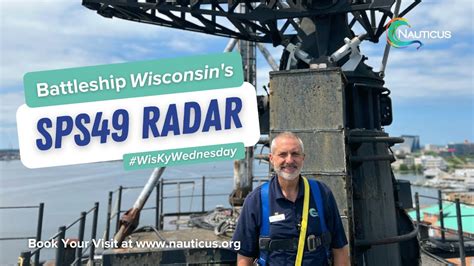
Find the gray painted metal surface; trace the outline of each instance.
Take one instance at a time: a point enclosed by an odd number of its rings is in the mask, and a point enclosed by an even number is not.
[[[355,247],[356,240],[378,240],[398,235],[393,185],[387,143],[381,142],[362,143],[355,145],[349,145],[347,139],[348,135],[367,137],[388,136],[381,131],[355,130],[347,128],[345,119],[346,107],[344,94],[345,78],[340,69],[300,70],[270,72],[270,138],[279,132],[292,131],[304,141],[306,157],[303,172],[307,177],[320,180],[329,186],[333,192],[341,214],[347,216],[347,220],[343,220],[350,243],[352,263],[370,265],[401,265],[399,246],[394,244],[364,247]],[[351,156],[358,157],[359,162],[351,162]]]
[[[393,237],[398,235],[397,224],[397,217],[395,208],[394,193],[394,185],[392,182],[392,174],[389,160],[382,160],[374,161],[370,160],[365,162],[351,164],[352,172],[353,192],[354,222],[354,238],[364,240],[374,240]],[[401,258],[398,244],[389,244],[391,245],[371,246],[365,253],[364,259],[368,265],[401,265]],[[360,157],[378,155],[388,155],[388,147],[386,143],[363,143],[358,148],[354,148],[351,155]],[[358,131],[352,131],[350,135],[377,136],[384,136],[387,134],[377,131],[371,131],[362,130]]]
[[[302,174],[309,178],[318,179],[330,187],[336,199],[340,213],[349,218],[343,220],[348,240],[351,236],[348,222],[352,220],[352,215],[349,211],[351,200],[351,192],[350,182],[346,182],[348,173],[346,158],[344,119],[344,99],[343,90],[345,83],[342,73],[339,69],[328,69],[323,71],[319,70],[297,70],[274,72],[270,72],[270,138],[283,131],[291,131],[298,135],[302,140],[305,146],[305,162]]]

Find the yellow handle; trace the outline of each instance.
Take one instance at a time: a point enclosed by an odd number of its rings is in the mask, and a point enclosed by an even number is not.
[[[302,177],[304,184],[304,199],[302,215],[302,219],[300,233],[299,237],[297,254],[295,264],[295,266],[300,266],[302,262],[306,237],[307,227],[308,218],[309,206],[310,190],[308,180],[304,177]]]

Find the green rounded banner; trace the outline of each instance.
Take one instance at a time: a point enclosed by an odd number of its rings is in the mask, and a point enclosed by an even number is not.
[[[159,60],[105,65],[45,71],[31,72],[24,75],[24,84],[26,103],[29,107],[38,107],[119,99],[157,95],[238,87],[243,84],[243,74],[241,56],[237,53],[221,53],[207,55]]]

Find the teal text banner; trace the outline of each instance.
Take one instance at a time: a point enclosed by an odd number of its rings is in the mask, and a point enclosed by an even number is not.
[[[29,107],[38,107],[119,99],[205,90],[221,89],[241,86],[243,82],[242,61],[239,53],[222,53],[216,54],[149,61],[115,64],[34,72],[27,73],[24,77],[24,84],[26,103]]]
[[[157,151],[124,154],[123,157],[124,168],[127,170],[132,170],[180,165],[210,162],[228,160],[234,160],[243,159],[245,156],[245,148],[243,143],[231,143],[229,144],[224,144],[187,148]]]

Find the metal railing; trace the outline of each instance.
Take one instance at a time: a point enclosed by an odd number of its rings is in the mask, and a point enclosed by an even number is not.
[[[461,205],[459,198],[457,198],[453,201],[451,200],[447,200],[442,198],[442,191],[438,189],[438,197],[434,197],[423,195],[419,195],[418,191],[415,194],[415,199],[416,221],[418,226],[422,226],[435,230],[440,231],[441,235],[441,241],[445,243],[446,237],[446,233],[457,235],[459,240],[459,253],[461,264],[462,266],[466,266],[466,255],[464,241],[464,237],[470,240],[474,240],[474,235],[469,233],[463,233],[463,226],[462,217],[468,217],[468,215],[463,216],[461,212],[460,204]],[[424,198],[436,200],[438,201],[439,211],[439,215],[440,227],[435,226],[424,223],[423,224],[420,215],[420,208],[419,199]],[[456,205],[456,209],[457,227],[457,231],[445,228],[444,219],[446,216],[444,215],[443,202],[450,202]],[[465,205],[470,206],[474,206],[473,204],[462,203]]]
[[[81,212],[80,217],[68,225],[66,226],[60,226],[57,233],[45,241],[48,242],[55,243],[56,248],[55,261],[56,266],[73,264],[74,265],[82,265],[82,259],[87,257],[90,263],[94,262],[95,245],[93,244],[87,245],[87,247],[83,248],[86,217],[92,212],[92,216],[91,237],[89,243],[93,240],[96,240],[98,215],[99,209],[99,203],[95,201],[94,207],[86,212]],[[41,249],[46,246],[41,246],[32,251],[26,251],[22,252],[19,258],[19,266],[27,266],[31,265],[31,256],[35,256],[34,264],[39,266],[39,256]],[[77,240],[66,239],[66,232],[78,223],[78,229]],[[68,260],[71,254],[67,254],[65,243],[69,245],[74,253],[72,256],[74,260],[70,262]],[[84,257],[83,254],[89,250],[88,256]]]
[[[8,206],[0,207],[0,210],[11,209],[38,209],[38,216],[37,223],[36,236],[14,237],[4,237],[0,238],[0,241],[11,240],[17,240],[34,239],[37,241],[41,241],[42,229],[43,222],[44,208],[44,203],[39,203],[39,205],[37,206]],[[34,260],[35,265],[39,265],[40,254],[39,250],[35,255]]]
[[[160,230],[162,230],[164,226],[164,221],[165,217],[178,217],[193,214],[206,213],[206,200],[210,197],[218,197],[229,196],[229,193],[208,193],[207,189],[206,182],[210,180],[227,179],[231,180],[233,178],[228,176],[224,177],[215,176],[211,177],[202,176],[200,177],[181,179],[161,179],[156,187],[155,206],[144,208],[141,210],[155,210],[155,227]],[[119,188],[113,191],[109,191],[108,196],[108,203],[105,230],[105,239],[109,239],[112,223],[115,222],[115,233],[119,231],[121,214],[126,212],[128,210],[122,210],[122,206],[123,194],[125,190],[141,189],[144,186],[119,186]],[[194,198],[198,198],[200,205],[199,210],[182,211],[182,199],[186,198],[190,198],[192,206]],[[177,208],[176,212],[164,212],[164,204],[166,200],[176,199]],[[175,186],[177,195],[169,196],[164,195],[164,191],[170,191],[165,189],[165,188],[170,186]],[[192,194],[188,195],[181,194],[182,189],[182,185],[192,185]],[[268,179],[264,177],[253,178],[253,182],[259,184]],[[195,189],[196,187],[200,188],[200,194],[194,194]],[[114,200],[115,195],[115,211],[113,210]]]

